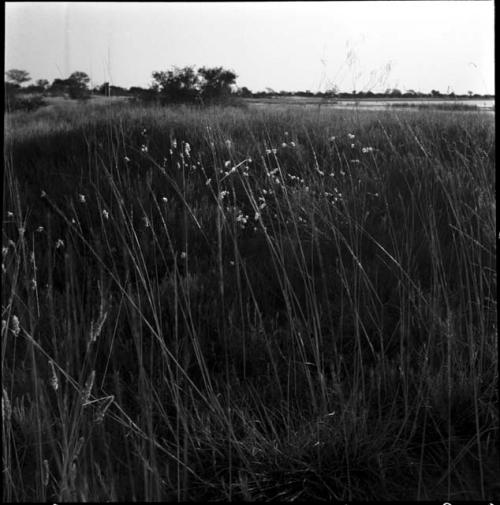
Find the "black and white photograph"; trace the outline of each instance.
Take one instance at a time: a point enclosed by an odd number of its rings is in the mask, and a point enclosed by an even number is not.
[[[497,244],[495,155],[495,5],[493,0],[374,1],[4,2],[4,147],[2,213],[2,493],[3,503],[269,501],[377,502],[428,501],[451,505],[462,500],[495,505],[500,497],[497,283]]]

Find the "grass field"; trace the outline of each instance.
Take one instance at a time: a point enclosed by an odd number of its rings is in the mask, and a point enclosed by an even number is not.
[[[124,104],[96,107],[89,104],[5,115],[4,180],[2,242],[2,361],[3,499],[9,501],[199,500],[203,499],[292,500],[491,499],[498,494],[498,379],[496,309],[495,118],[475,112],[290,110],[279,108],[150,108]]]

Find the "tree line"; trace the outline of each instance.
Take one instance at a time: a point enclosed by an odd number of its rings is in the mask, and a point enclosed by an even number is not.
[[[442,93],[438,90],[432,90],[429,94],[412,90],[402,91],[398,89],[388,89],[382,93],[363,91],[341,92],[335,87],[322,92],[300,91],[275,91],[269,87],[264,91],[253,92],[246,87],[237,87],[236,82],[237,76],[235,72],[221,67],[202,67],[197,69],[191,65],[182,68],[176,67],[166,71],[152,71],[152,82],[148,89],[135,86],[128,88],[113,85],[108,82],[90,88],[90,78],[85,72],[75,71],[66,79],[55,78],[52,83],[45,79],[39,79],[32,84],[24,85],[33,79],[26,70],[12,69],[6,72],[5,90],[6,104],[10,109],[24,108],[28,109],[43,105],[43,96],[64,96],[72,99],[87,100],[93,95],[116,96],[130,97],[136,100],[163,104],[174,103],[192,103],[201,104],[226,103],[235,97],[246,98],[285,97],[308,97],[340,99],[419,98],[494,98],[494,95],[480,95],[471,91],[466,94]]]

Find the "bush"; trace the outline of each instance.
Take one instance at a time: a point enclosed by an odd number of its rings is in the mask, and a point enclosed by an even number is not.
[[[9,112],[18,111],[25,111],[30,112],[47,105],[46,101],[44,99],[42,95],[21,96],[13,94],[9,95],[11,96],[6,96],[5,106],[5,110]]]

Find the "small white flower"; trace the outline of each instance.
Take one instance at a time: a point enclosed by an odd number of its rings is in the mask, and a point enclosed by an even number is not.
[[[350,133],[348,133],[348,138],[350,139],[354,139],[355,137],[355,135]]]
[[[335,136],[331,136],[329,139],[330,142],[334,142],[336,138]]]
[[[231,165],[231,161],[230,160],[226,160],[224,164],[225,168],[227,168]]]
[[[21,330],[20,327],[20,323],[18,317],[15,315],[13,315],[11,319],[12,325],[12,330],[15,336],[17,337],[19,334]]]
[[[358,159],[352,159],[351,162],[357,164],[361,163],[360,162],[360,160]]]
[[[125,162],[130,162],[130,158],[127,156],[125,156],[124,159]]]
[[[109,219],[109,213],[108,211],[104,209],[102,212],[102,214],[105,219]]]
[[[206,186],[210,185],[211,181],[211,178],[210,178],[206,180],[205,184]]]
[[[287,146],[287,145],[284,141],[282,144],[282,148],[286,148]]]
[[[191,148],[190,144],[186,142],[184,148],[185,153],[187,157],[190,157]]]
[[[145,216],[141,219],[143,219],[145,227],[147,228],[150,227],[150,223],[148,218],[149,217]]]
[[[232,146],[232,144],[231,140],[227,139],[225,142],[226,145],[229,150]]]
[[[43,189],[41,192],[41,198],[45,198],[47,195],[47,194]]]
[[[256,212],[254,218],[255,222],[256,221],[260,219],[260,213],[258,212]]]
[[[229,262],[231,266],[234,266],[235,264],[235,262],[231,260],[230,262]]]
[[[292,147],[296,147],[296,146],[295,142],[291,141],[290,144]]]
[[[79,194],[78,197],[79,197],[79,201],[82,203],[85,203],[86,202],[86,198],[85,195],[81,194]]]
[[[7,213],[7,217],[12,217],[14,216],[13,212],[9,211]]]
[[[181,259],[185,259],[187,255],[186,256],[186,252],[182,251],[180,255]]]
[[[56,246],[55,244],[56,249],[60,249],[58,248],[64,247],[64,243],[62,239],[58,239],[56,242]]]
[[[177,143],[176,139],[173,139],[172,142],[172,146],[175,150],[177,147]]]
[[[352,143],[351,146],[351,148],[355,148],[355,144]]]
[[[168,203],[168,199],[165,195],[163,198],[162,196],[162,200],[164,203]]]
[[[142,145],[141,148],[141,152],[146,153],[148,153],[148,147],[146,145]]]

